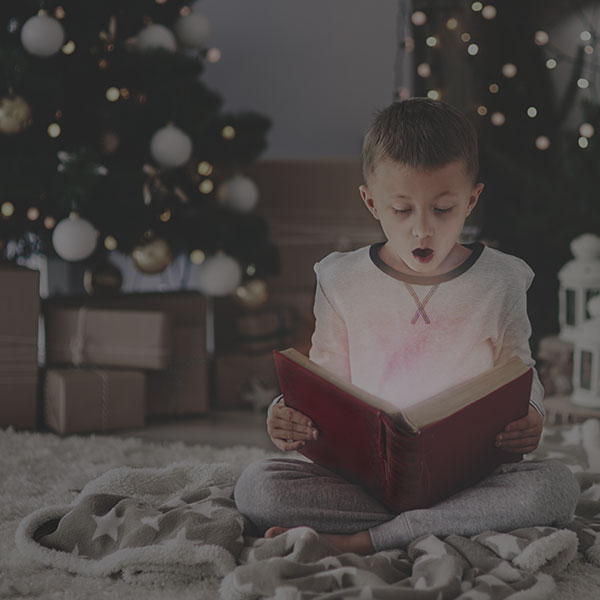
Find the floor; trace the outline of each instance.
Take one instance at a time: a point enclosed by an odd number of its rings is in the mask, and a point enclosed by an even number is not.
[[[254,412],[250,410],[229,410],[227,411],[214,411],[202,416],[185,417],[155,421],[150,421],[144,428],[113,431],[111,434],[123,437],[135,437],[150,441],[181,441],[187,444],[206,444],[218,447],[226,447],[234,445],[256,446],[269,450],[276,450],[269,437],[266,428],[266,417],[264,412]]]

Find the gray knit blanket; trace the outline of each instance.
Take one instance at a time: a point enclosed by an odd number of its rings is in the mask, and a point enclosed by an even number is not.
[[[582,493],[574,521],[564,528],[531,527],[505,532],[487,531],[469,538],[453,535],[440,539],[430,534],[416,539],[406,548],[379,552],[366,556],[338,552],[309,527],[298,527],[272,539],[244,537],[244,518],[237,510],[231,495],[235,481],[234,471],[226,464],[178,463],[162,469],[124,467],[111,470],[87,484],[70,505],[44,507],[23,519],[16,533],[18,550],[34,561],[74,573],[99,577],[119,577],[136,584],[180,584],[201,579],[219,581],[223,600],[247,599],[302,600],[315,598],[432,599],[548,599],[555,589],[555,578],[579,552],[588,561],[600,566],[600,422],[591,419],[582,425],[545,432],[543,445],[531,458],[559,458],[569,465],[580,481]]]

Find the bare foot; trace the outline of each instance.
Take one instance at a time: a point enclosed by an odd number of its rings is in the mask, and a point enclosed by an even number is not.
[[[350,552],[362,555],[367,555],[375,553],[368,531],[363,531],[355,534],[329,534],[319,533],[320,537],[325,540],[331,545],[342,553],[346,552]],[[273,538],[289,530],[290,528],[275,526],[267,529],[263,537],[268,538]]]

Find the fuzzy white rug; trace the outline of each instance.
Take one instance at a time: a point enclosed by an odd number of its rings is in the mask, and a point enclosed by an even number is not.
[[[101,578],[72,575],[62,570],[45,568],[27,561],[15,546],[15,531],[23,518],[41,507],[71,503],[88,482],[110,469],[123,466],[160,468],[182,461],[196,461],[200,464],[211,463],[228,463],[234,473],[239,473],[249,463],[268,456],[282,456],[279,452],[268,453],[261,449],[238,446],[225,449],[202,446],[187,446],[181,443],[153,444],[134,439],[124,439],[106,436],[69,437],[62,439],[52,434],[16,433],[9,430],[0,433],[0,598],[119,599],[139,599],[150,600],[168,598],[219,600],[218,582],[203,581],[190,583],[169,591],[154,587],[132,585],[118,578]],[[558,446],[572,447],[570,467],[575,471],[588,470],[593,462],[600,462],[600,429],[596,421],[590,426],[571,426],[549,436],[550,443],[542,447],[540,455],[555,453]],[[579,556],[555,578],[558,589],[552,600],[597,600],[600,596],[600,568],[586,562]],[[582,457],[579,465],[576,456]]]

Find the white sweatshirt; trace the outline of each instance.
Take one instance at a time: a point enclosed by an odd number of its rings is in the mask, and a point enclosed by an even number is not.
[[[383,242],[348,252],[333,252],[314,265],[317,281],[314,308],[316,321],[309,358],[367,391],[403,408],[475,376],[517,354],[527,365],[535,367],[528,341],[532,331],[527,312],[527,291],[534,277],[532,269],[522,259],[477,243],[464,245],[473,250],[465,262],[446,274],[435,276],[415,276],[399,272],[382,261],[377,251]],[[530,403],[544,416],[543,399],[544,391],[535,368]]]

